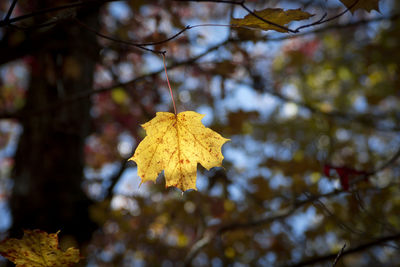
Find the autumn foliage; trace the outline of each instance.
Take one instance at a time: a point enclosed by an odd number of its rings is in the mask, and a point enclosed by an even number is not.
[[[142,126],[146,130],[147,136],[139,145],[131,159],[137,163],[138,167],[138,174],[142,181],[141,183],[148,181],[155,181],[163,169],[167,186],[174,186],[184,191],[190,189],[196,189],[196,182],[197,164],[199,163],[208,170],[214,167],[222,166],[223,157],[221,153],[221,148],[224,143],[229,140],[222,137],[217,133],[205,127],[201,123],[203,115],[190,111],[186,111],[176,115],[171,113],[162,112],[158,112],[155,118]]]
[[[400,1],[350,0],[193,1],[189,0],[119,1],[100,0],[82,1],[8,0],[0,4],[0,195],[0,266],[13,263],[19,266],[289,266],[399,266],[400,212],[399,162],[400,156],[399,88],[400,84]]]

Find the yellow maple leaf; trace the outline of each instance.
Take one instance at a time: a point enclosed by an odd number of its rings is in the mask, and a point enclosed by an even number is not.
[[[79,262],[80,258],[79,249],[71,248],[64,252],[58,248],[58,233],[50,234],[40,230],[24,230],[24,235],[22,239],[9,238],[0,242],[0,254],[11,261],[16,264],[16,267],[24,267],[28,266],[33,267],[60,267],[71,266]]]
[[[352,7],[350,11],[353,13],[358,9],[363,9],[369,12],[373,10],[377,10],[379,13],[379,1],[381,0],[358,0],[357,4],[356,1],[357,0],[339,0],[348,8]]]
[[[270,22],[274,23],[278,25],[284,26],[290,22],[296,20],[296,21],[300,20],[304,20],[309,18],[313,16],[313,15],[303,11],[299,9],[294,9],[285,11],[279,8],[268,8],[258,11],[253,11],[257,16],[262,18]],[[285,29],[275,26],[263,21],[252,14],[248,14],[242,19],[232,19],[231,22],[232,25],[249,27],[264,30],[274,30],[280,32],[288,32]]]
[[[190,189],[196,189],[196,184],[197,164],[199,163],[208,170],[213,167],[222,166],[223,156],[221,152],[222,145],[229,140],[223,137],[210,129],[205,127],[200,120],[205,116],[192,111],[187,111],[176,114],[165,112],[157,112],[156,117],[141,126],[146,130],[147,135],[138,146],[131,160],[136,161],[138,168],[138,175],[142,178],[142,183],[146,181],[155,181],[159,173],[164,170],[166,186],[174,186],[184,191]]]

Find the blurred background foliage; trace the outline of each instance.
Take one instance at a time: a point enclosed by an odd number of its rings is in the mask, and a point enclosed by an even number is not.
[[[98,37],[87,28],[90,27],[107,36],[140,44],[167,39],[188,25],[228,24],[231,19],[247,15],[238,5],[158,0],[158,1],[115,1],[110,3],[97,3],[96,8],[91,6],[82,14],[80,8],[72,12],[55,12],[17,23],[19,27],[6,27],[1,30],[0,100],[0,230],[5,238],[9,234],[13,235],[13,215],[20,211],[12,207],[12,191],[25,186],[14,179],[16,164],[29,164],[24,157],[14,157],[25,126],[20,121],[30,117],[51,117],[73,102],[91,98],[86,134],[81,149],[68,158],[71,161],[84,153],[84,166],[82,166],[82,176],[73,190],[84,192],[89,201],[80,204],[88,215],[86,219],[96,226],[88,228],[89,239],[81,240],[77,230],[84,219],[73,209],[45,206],[52,214],[69,213],[77,223],[68,228],[67,223],[56,226],[43,225],[31,212],[31,224],[17,224],[52,231],[61,229],[61,246],[77,245],[85,257],[81,266],[300,266],[314,263],[316,266],[330,266],[345,243],[348,251],[337,263],[337,266],[400,266],[399,243],[400,233],[400,6],[398,1],[380,1],[380,12],[350,11],[336,20],[303,30],[298,35],[208,25],[188,30],[178,37],[149,48],[166,51],[168,72],[179,111],[193,110],[206,115],[202,122],[231,141],[223,146],[224,168],[198,171],[198,190],[181,193],[177,188],[166,188],[162,173],[157,182],[140,185],[134,162],[126,162],[145,134],[140,125],[153,118],[157,111],[171,111],[172,107],[162,66],[162,58],[159,55]],[[46,42],[52,44],[60,25],[89,37],[86,43],[98,54],[92,57],[86,52],[80,56],[64,56],[61,65],[48,64],[37,74],[38,55],[35,50]],[[253,10],[267,7],[301,8],[316,15],[310,21],[319,19],[326,12],[331,16],[346,8],[338,1],[246,1]],[[57,106],[48,107],[51,103],[29,102],[34,77],[63,83],[67,98],[57,91]],[[91,86],[68,94],[70,84],[57,78],[58,72],[79,84],[91,64],[82,63],[82,55],[87,55],[93,63]],[[18,1],[13,17],[47,7],[68,4],[68,1]],[[92,10],[96,9],[96,23],[91,26],[83,23]],[[1,1],[2,18],[7,12],[11,1]],[[14,50],[21,51],[23,43],[31,44],[26,52],[12,56]],[[32,174],[30,184],[41,179]],[[19,151],[29,153],[29,145]],[[56,20],[55,24],[36,26]],[[46,146],[45,138],[37,146]],[[53,194],[63,194],[62,187]],[[58,190],[49,186],[46,190]]]

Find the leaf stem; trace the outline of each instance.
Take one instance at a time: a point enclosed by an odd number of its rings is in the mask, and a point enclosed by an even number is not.
[[[169,80],[167,72],[167,70],[165,58],[165,53],[162,53],[164,68],[166,77],[169,90],[173,105],[174,109],[175,116],[176,115],[177,115],[176,105],[174,99],[173,94]]]

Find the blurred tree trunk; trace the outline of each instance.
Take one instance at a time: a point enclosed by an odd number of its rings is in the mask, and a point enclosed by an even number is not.
[[[39,229],[50,232],[61,230],[61,235],[73,236],[79,244],[88,242],[96,226],[90,219],[88,213],[88,208],[91,202],[82,190],[82,186],[84,163],[84,149],[85,139],[89,132],[90,124],[90,117],[89,113],[91,105],[89,98],[83,98],[77,101],[67,102],[49,111],[27,115],[21,121],[23,130],[15,158],[14,185],[10,203],[13,217],[13,223],[11,231],[12,236],[21,235],[23,229]],[[25,108],[27,113],[40,109],[93,87],[93,75],[99,49],[95,36],[84,29],[72,20],[67,20],[50,29],[40,29],[50,33],[38,50],[34,51],[28,59],[32,67],[29,88]],[[86,10],[79,11],[77,17],[88,25],[94,28],[98,28],[98,8],[91,7]],[[56,1],[37,1],[39,7],[53,6],[57,5]]]

